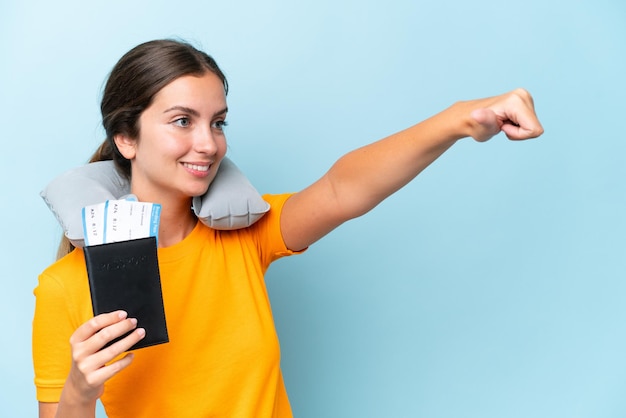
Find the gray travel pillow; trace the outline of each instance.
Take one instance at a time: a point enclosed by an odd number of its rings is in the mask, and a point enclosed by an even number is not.
[[[53,180],[42,190],[40,194],[61,225],[65,235],[75,247],[83,247],[84,241],[82,222],[82,208],[89,205],[122,198],[130,193],[130,187],[128,181],[118,173],[112,161],[103,161],[88,164],[65,172]],[[221,163],[217,174],[204,196],[193,197],[193,210],[200,220],[211,228],[225,230],[244,228],[251,225],[263,216],[270,208],[246,177],[230,159],[224,158]]]

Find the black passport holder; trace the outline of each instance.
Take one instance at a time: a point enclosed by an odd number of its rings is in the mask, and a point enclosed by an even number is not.
[[[168,342],[168,338],[161,286],[157,255],[157,247],[155,237],[144,238],[84,247],[84,253],[87,269],[94,315],[120,310],[125,310],[130,318],[137,318],[137,326],[146,329],[145,337],[128,350],[132,350]],[[125,336],[123,336],[106,345],[109,345]]]

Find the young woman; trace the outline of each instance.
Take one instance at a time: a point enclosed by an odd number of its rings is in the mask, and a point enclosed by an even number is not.
[[[84,258],[80,247],[70,252],[41,273],[36,293],[36,306],[33,330],[33,352],[40,417],[94,417],[96,399],[101,398],[109,417],[291,417],[291,412],[279,365],[279,347],[263,277],[271,261],[300,252],[349,219],[363,215],[415,177],[457,141],[467,136],[483,142],[502,131],[514,141],[536,137],[543,133],[529,93],[521,89],[499,96],[457,103],[417,125],[344,155],[317,181],[299,193],[263,196],[272,209],[254,225],[233,231],[217,231],[202,224],[190,209],[192,197],[202,195],[211,183],[226,152],[224,129],[227,111],[227,81],[213,59],[189,45],[177,41],[161,40],[141,44],[124,55],[111,72],[104,92],[101,109],[107,137],[93,160],[113,160],[130,178],[131,191],[139,200],[162,204],[158,255],[170,343],[124,352],[146,335],[125,312],[117,311],[93,317]],[[103,349],[108,342],[130,331],[130,335]]]

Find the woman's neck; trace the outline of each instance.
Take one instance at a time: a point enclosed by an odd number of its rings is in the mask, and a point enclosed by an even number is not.
[[[168,247],[178,243],[188,236],[196,226],[198,220],[191,208],[191,201],[164,202],[161,202],[161,211],[159,227],[158,244],[159,247]]]
[[[158,242],[160,247],[168,247],[178,243],[188,236],[196,226],[198,220],[194,213],[190,210],[192,209],[187,207],[187,211],[183,213],[180,212],[175,214],[171,212],[166,213],[162,211],[160,222]]]

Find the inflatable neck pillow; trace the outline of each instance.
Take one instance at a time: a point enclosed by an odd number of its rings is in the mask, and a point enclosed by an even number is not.
[[[49,183],[40,194],[62,227],[65,235],[75,247],[83,247],[84,241],[82,222],[82,208],[89,205],[96,204],[109,200],[115,200],[123,198],[130,193],[130,185],[126,178],[120,175],[112,161],[102,161],[85,165],[65,172]],[[193,211],[202,222],[213,229],[230,230],[248,227],[262,217],[270,208],[245,176],[229,158],[223,158],[215,178],[205,194],[193,198]]]

